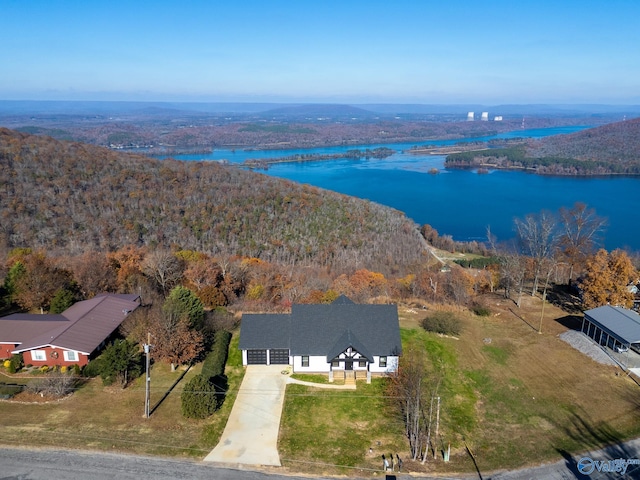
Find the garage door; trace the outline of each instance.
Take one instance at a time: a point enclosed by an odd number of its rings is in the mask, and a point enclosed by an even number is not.
[[[257,349],[253,350],[247,350],[247,365],[263,365],[267,364],[267,353],[266,349]]]
[[[270,364],[289,364],[289,349],[270,349]]]

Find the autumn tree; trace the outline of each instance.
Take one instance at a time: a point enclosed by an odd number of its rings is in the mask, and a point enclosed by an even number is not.
[[[116,281],[119,291],[126,292],[133,291],[134,287],[139,285],[142,275],[142,263],[145,257],[146,249],[131,245],[127,245],[111,253],[107,254],[107,258],[111,267],[116,272]]]
[[[588,255],[593,253],[600,240],[599,236],[602,232],[606,224],[606,219],[597,215],[594,209],[588,208],[586,204],[577,201],[571,209],[563,207],[560,210],[560,216],[562,220],[562,232],[559,238],[559,245],[561,253],[570,265],[569,282],[571,282],[576,265],[583,265]]]
[[[133,329],[139,336],[142,332],[140,327],[145,326],[151,335],[153,347],[151,351],[154,358],[170,363],[173,372],[177,365],[188,363],[196,359],[203,349],[204,341],[203,334],[191,327],[191,323],[187,313],[179,311],[172,300],[167,300],[168,308],[154,306],[148,310],[147,319],[140,319],[139,324]]]
[[[633,295],[628,288],[629,284],[637,282],[638,274],[626,252],[618,249],[610,253],[601,248],[596,254],[588,257],[586,263],[585,274],[580,284],[582,291],[582,301],[584,309],[589,309],[608,304],[623,306],[629,308],[633,303]]]
[[[15,279],[15,289],[13,296],[18,304],[22,307],[28,310],[39,308],[48,308],[52,298],[59,289],[70,286],[72,282],[72,277],[71,273],[54,265],[53,261],[41,252],[37,252],[25,257],[23,262],[24,268],[24,272]]]
[[[118,289],[118,280],[113,261],[108,258],[104,253],[91,251],[69,259],[70,268],[84,298],[92,298],[100,293],[111,292],[116,292]]]

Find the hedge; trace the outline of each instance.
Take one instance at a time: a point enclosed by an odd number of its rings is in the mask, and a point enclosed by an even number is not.
[[[228,349],[232,334],[224,330],[220,330],[215,333],[211,351],[204,360],[201,375],[209,381],[216,377],[221,376],[224,374],[225,367],[228,356]]]

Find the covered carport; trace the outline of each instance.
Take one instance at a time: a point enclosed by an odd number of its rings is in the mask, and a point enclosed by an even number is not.
[[[610,305],[606,305],[585,311],[581,329],[583,333],[591,338],[602,347],[608,347],[615,354],[625,353],[623,360],[617,355],[614,355],[618,361],[622,360],[625,366],[632,367],[637,365],[630,365],[630,358],[638,356],[632,350],[640,351],[640,315],[634,311]]]

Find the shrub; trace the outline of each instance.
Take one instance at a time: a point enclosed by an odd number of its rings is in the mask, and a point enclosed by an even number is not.
[[[35,382],[33,382],[27,385],[26,389],[31,392],[43,395],[47,395],[57,397],[62,397],[72,393],[76,385],[76,381],[73,377],[66,375],[47,375],[47,376]]]
[[[461,323],[458,317],[452,312],[437,311],[432,313],[421,321],[421,326],[427,331],[449,335],[459,335],[461,331]]]
[[[101,358],[96,358],[89,362],[82,370],[82,374],[83,376],[91,378],[99,376],[102,368],[101,362]]]
[[[68,368],[66,368],[68,367],[63,365],[63,366],[60,367],[60,373],[64,374],[67,373]]]
[[[8,359],[3,362],[3,365],[5,369],[9,369],[11,364],[11,360]]]
[[[218,406],[215,387],[213,384],[201,375],[196,375],[186,385],[181,395],[181,407],[182,413],[185,417],[202,419],[206,418],[215,412]]]
[[[44,365],[39,368],[39,369],[41,373],[47,373],[49,371],[49,367],[46,365]]]
[[[13,354],[10,360],[9,361],[9,365],[7,369],[8,369],[9,373],[15,373],[19,370],[23,368],[24,364],[23,357],[21,353],[19,354]]]
[[[471,306],[471,310],[478,316],[490,316],[491,314],[491,310],[485,305],[479,303],[475,303]]]

